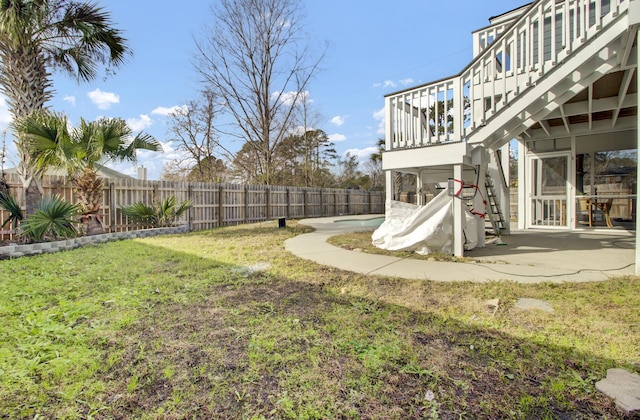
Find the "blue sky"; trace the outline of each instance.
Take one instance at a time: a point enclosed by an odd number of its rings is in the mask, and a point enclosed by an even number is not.
[[[319,51],[327,45],[326,56],[320,71],[309,85],[309,96],[320,117],[317,128],[324,130],[335,143],[337,151],[343,154],[348,151],[366,160],[375,148],[376,140],[384,136],[382,114],[385,94],[456,74],[472,59],[472,31],[488,25],[488,18],[522,6],[526,0],[412,0],[359,2],[351,0],[303,0],[306,33]],[[134,130],[145,130],[164,144],[165,153],[141,152],[138,164],[147,167],[150,179],[160,179],[165,162],[176,158],[176,151],[168,139],[168,111],[197,97],[198,79],[192,65],[195,48],[194,38],[202,39],[205,26],[213,19],[210,9],[215,0],[185,0],[181,2],[162,0],[99,0],[128,40],[134,54],[114,75],[87,83],[80,83],[65,76],[54,75],[55,96],[50,104],[54,110],[66,113],[74,125],[81,117],[90,120],[103,116],[125,118]],[[0,129],[4,130],[9,121],[5,106],[0,106]],[[136,174],[134,165],[111,165],[130,175]],[[4,166],[15,166],[15,159],[10,156]],[[229,142],[229,147],[236,150],[242,144]]]

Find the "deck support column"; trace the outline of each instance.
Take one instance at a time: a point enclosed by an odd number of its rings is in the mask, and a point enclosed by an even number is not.
[[[491,210],[489,207],[488,196],[484,182],[486,171],[485,163],[478,165],[478,190],[474,197],[473,204],[474,210],[477,212],[485,211],[485,213],[489,213]],[[485,227],[486,219],[480,217],[474,216],[477,222],[477,234],[478,242],[476,246],[479,248],[485,247]],[[488,214],[484,217],[489,217]]]
[[[510,190],[510,146],[511,142],[507,142],[501,149],[500,157],[500,164],[499,166],[501,174],[500,178],[500,204],[502,211],[502,215],[504,219],[503,234],[508,235],[510,234],[511,203]]]
[[[423,206],[424,204],[423,183],[422,171],[418,171],[417,175],[416,176],[416,204],[419,206]]]
[[[386,189],[385,193],[386,197],[385,202],[385,213],[390,209],[391,203],[393,200],[394,189],[393,180],[393,171],[388,169],[385,173],[385,179]]]
[[[636,229],[635,262],[635,274],[640,276],[640,217],[638,217],[638,191],[636,191],[636,213],[635,217]],[[637,139],[637,149],[640,153],[640,130],[637,129],[640,128],[640,113],[637,113],[636,133]],[[640,172],[636,170],[637,174],[637,178],[636,185],[640,185]],[[636,37],[637,35],[637,45],[640,45],[640,31],[638,31]],[[637,48],[638,61],[640,64],[640,48]],[[637,77],[637,81],[638,89],[640,89],[640,77]]]
[[[464,244],[463,221],[464,214],[463,213],[463,207],[464,203],[461,199],[453,198],[453,247],[454,255],[460,257],[464,256]],[[463,178],[463,169],[462,164],[453,164],[453,178],[461,181]]]
[[[529,179],[530,174],[525,173],[526,167],[525,163],[527,158],[526,153],[525,143],[523,139],[518,139],[518,213],[517,228],[523,231],[526,227],[526,223],[527,217],[530,217],[527,207],[529,203],[526,200],[526,191],[530,188]]]

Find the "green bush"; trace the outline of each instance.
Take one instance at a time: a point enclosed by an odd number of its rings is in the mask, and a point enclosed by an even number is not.
[[[16,199],[7,192],[9,191],[0,191],[0,207],[7,211],[9,214],[6,219],[2,223],[2,228],[10,222],[12,229],[16,229],[19,223],[24,217],[20,206]]]
[[[178,207],[176,197],[172,195],[161,202],[155,207],[148,206],[141,202],[135,203],[129,206],[124,206],[120,208],[124,215],[133,222],[153,227],[164,227],[173,225],[179,217],[192,207],[192,202],[189,200],[183,201]]]
[[[75,226],[76,220],[80,213],[80,209],[78,205],[68,203],[59,196],[52,196],[43,200],[33,214],[28,216],[20,225],[20,234],[30,241],[39,241],[54,240],[76,236],[78,232]]]

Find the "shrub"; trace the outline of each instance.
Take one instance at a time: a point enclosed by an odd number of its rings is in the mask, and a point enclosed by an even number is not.
[[[36,211],[20,224],[20,228],[21,234],[27,239],[33,241],[55,240],[70,237],[77,236],[78,232],[74,225],[80,212],[80,207],[76,204],[71,204],[64,201],[61,197],[56,195],[42,200]]]
[[[122,214],[135,223],[139,223],[145,225],[153,227],[165,227],[173,225],[179,217],[192,207],[192,202],[189,200],[183,201],[178,207],[176,197],[172,195],[159,203],[156,207],[148,206],[141,202],[135,203],[129,206],[125,206],[121,207]]]
[[[9,214],[6,219],[2,223],[2,228],[10,222],[12,229],[16,229],[19,222],[23,220],[24,217],[20,206],[16,199],[6,191],[0,191],[0,207],[7,211]]]

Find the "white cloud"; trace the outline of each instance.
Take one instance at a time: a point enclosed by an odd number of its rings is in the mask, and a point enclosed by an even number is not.
[[[371,155],[378,152],[378,148],[373,146],[367,147],[363,149],[359,149],[355,148],[346,150],[343,155],[345,157],[348,153],[352,156],[356,156],[359,161],[366,161],[370,159]]]
[[[346,140],[347,138],[345,135],[337,133],[333,134],[328,135],[329,140],[335,143],[336,142],[341,142]]]
[[[342,126],[345,122],[346,118],[348,118],[348,116],[335,116],[329,121],[333,124],[337,126]]]
[[[300,92],[296,91],[282,92],[278,91],[271,94],[271,100],[279,100],[283,103],[288,106],[292,105],[294,101],[299,101],[297,102],[305,101],[308,103],[313,103],[313,99],[310,99],[309,91]]]
[[[170,108],[160,106],[151,111],[151,114],[154,115],[169,116],[178,112],[185,113],[189,110],[188,109],[187,105],[183,105],[179,106],[177,105],[173,105],[175,106],[169,107]]]
[[[123,167],[121,171],[130,175],[136,177],[136,167],[144,166],[147,169],[148,179],[160,179],[166,165],[172,161],[185,159],[184,153],[176,149],[174,142],[170,141],[164,142],[160,141],[162,148],[162,152],[156,152],[145,150],[141,150],[137,151],[137,162],[135,165],[126,167],[127,163],[118,163]]]
[[[378,125],[377,134],[381,135],[385,135],[386,134],[385,125],[385,108],[381,108],[381,109],[374,112],[373,114],[373,118],[378,121]]]
[[[397,82],[392,80],[386,80],[382,82],[378,82],[373,84],[373,87],[378,88],[394,88],[398,86],[398,84],[405,86],[415,84],[415,81],[411,78],[404,78],[406,79],[402,79]]]
[[[73,106],[77,105],[76,104],[76,97],[71,95],[66,95],[68,96],[64,96],[63,100],[69,103]]]
[[[373,118],[377,120],[384,120],[385,114],[385,107],[373,112]]]
[[[137,132],[144,130],[149,127],[154,123],[149,116],[145,114],[141,114],[139,118],[130,118],[126,120],[128,125],[132,131]]]
[[[373,86],[377,88],[383,88],[396,87],[397,85],[394,81],[390,80],[385,80],[384,82],[378,83],[374,83],[374,85]]]
[[[308,127],[310,126],[305,127],[301,125],[297,125],[289,130],[290,135],[298,135],[298,136],[302,135],[307,131],[312,131],[316,129],[313,127]]]
[[[94,105],[103,110],[110,109],[111,105],[116,104],[120,102],[119,95],[109,92],[104,92],[99,89],[94,90],[90,92],[89,91],[87,95],[90,99]]]
[[[129,162],[109,162],[108,166],[118,171],[133,177],[137,178],[137,167],[144,166],[147,170],[148,179],[160,179],[166,164],[175,159],[185,157],[178,151],[176,151],[171,141],[166,142],[160,142],[162,147],[163,152],[156,152],[145,150],[137,150],[137,162],[133,164]]]

